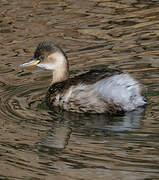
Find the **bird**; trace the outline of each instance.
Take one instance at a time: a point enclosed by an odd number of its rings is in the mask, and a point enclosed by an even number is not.
[[[35,50],[33,57],[27,62],[20,65],[22,67],[36,66],[52,71],[53,75],[51,85],[48,89],[46,95],[46,102],[49,107],[53,109],[55,108],[59,108],[66,111],[78,113],[93,113],[98,114],[102,113],[109,114],[114,114],[122,112],[133,111],[138,108],[146,105],[146,100],[143,94],[144,90],[143,85],[141,84],[127,73],[116,69],[103,68],[99,69],[91,69],[84,73],[79,74],[72,77],[69,76],[69,66],[68,59],[66,55],[62,49],[57,45],[51,41],[44,41],[39,43]]]

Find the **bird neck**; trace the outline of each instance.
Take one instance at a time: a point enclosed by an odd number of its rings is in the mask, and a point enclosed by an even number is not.
[[[63,57],[63,59],[56,68],[56,69],[53,70],[53,75],[52,84],[53,84],[64,81],[69,78],[69,69],[68,62],[66,58],[67,57]]]

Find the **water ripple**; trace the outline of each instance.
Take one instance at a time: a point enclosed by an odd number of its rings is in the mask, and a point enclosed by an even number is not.
[[[0,47],[2,51],[0,53],[1,60],[0,75],[0,123],[1,127],[0,136],[0,179],[65,179],[67,180],[84,179],[88,180],[97,179],[101,180],[106,179],[133,179],[158,179],[159,149],[158,137],[159,127],[158,119],[159,97],[158,83],[159,77],[158,49],[159,39],[158,23],[159,13],[159,4],[156,0],[142,1],[131,0],[123,1],[120,0],[116,1],[112,0],[108,1],[94,0],[85,1],[81,0],[77,1],[72,0],[68,1],[10,1],[4,0],[1,2],[0,29]],[[58,112],[50,111],[46,105],[44,100],[45,94],[50,83],[51,73],[32,69],[21,70],[19,65],[31,58],[35,47],[39,42],[44,40],[51,40],[60,45],[67,54],[70,62],[71,75],[84,71],[92,67],[96,68],[105,67],[117,68],[130,73],[137,79],[144,83],[147,89],[148,106],[144,109],[139,109],[136,111],[112,117],[100,115],[81,115],[62,111]]]

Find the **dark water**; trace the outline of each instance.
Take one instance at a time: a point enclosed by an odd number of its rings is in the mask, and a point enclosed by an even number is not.
[[[15,180],[19,179],[30,180],[101,180],[107,179],[111,180],[115,180],[119,179],[124,180],[155,180],[159,178],[159,82],[159,0],[87,0],[68,0],[64,1],[60,0],[26,0],[0,0],[0,61],[1,61],[0,72],[0,179],[8,180]],[[37,44],[44,40],[49,40],[53,41],[61,46],[67,54],[70,63],[70,67],[72,74],[92,67],[101,66],[113,68],[117,68],[130,73],[137,79],[143,83],[147,89],[148,105],[145,110],[141,109],[121,116],[110,117],[102,116],[90,116],[65,113],[58,113],[50,112],[43,101],[47,88],[50,84],[51,77],[51,73],[37,68],[23,70],[19,68],[19,65],[29,59],[32,55]]]

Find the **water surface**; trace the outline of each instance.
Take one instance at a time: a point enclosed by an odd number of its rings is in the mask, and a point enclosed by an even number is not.
[[[141,179],[150,180],[154,180],[159,179],[159,90],[159,64],[158,60],[159,52],[159,2],[156,0],[90,0],[86,1],[82,0],[71,0],[61,1],[41,0],[27,1],[1,0],[0,5],[0,58],[1,62],[0,73],[0,179],[49,180],[55,179],[60,180],[101,180],[105,179],[114,180],[118,179],[127,180]],[[38,43],[44,40],[50,40],[60,45],[66,53],[69,59],[71,72],[72,75],[94,67],[104,67],[117,68],[129,73],[145,85],[147,92],[148,105],[146,109],[142,109],[113,117],[109,117],[101,115],[91,116],[72,114],[64,112],[56,113],[49,110],[44,102],[44,97],[51,80],[51,73],[47,71],[36,68],[22,70],[19,65],[31,58],[34,50]]]

